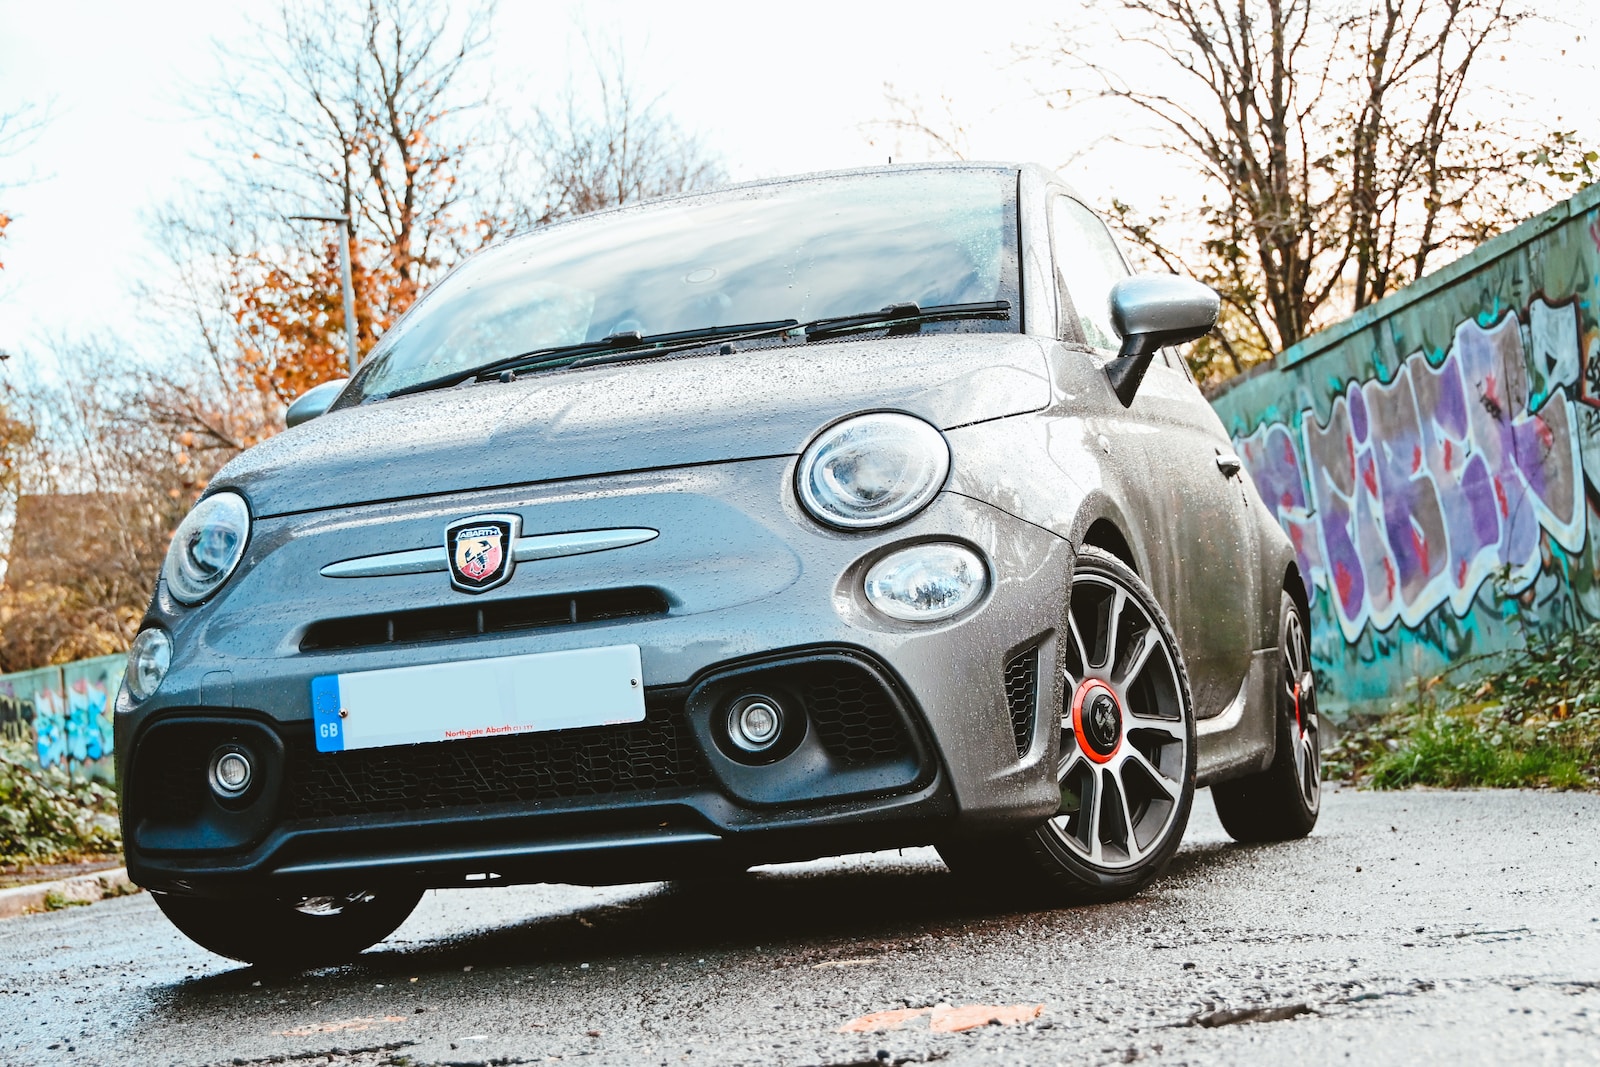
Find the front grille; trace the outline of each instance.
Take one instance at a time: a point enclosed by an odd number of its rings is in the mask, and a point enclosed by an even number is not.
[[[836,758],[848,765],[862,765],[899,758],[910,751],[910,743],[903,724],[881,682],[860,665],[834,660],[807,669],[802,687],[802,701],[823,745]]]
[[[650,588],[626,588],[574,594],[505,599],[317,621],[308,628],[299,646],[301,651],[319,651],[434,641],[626,618],[665,614],[669,608],[661,591]]]
[[[1019,757],[1025,755],[1031,747],[1034,728],[1037,699],[1037,667],[1038,651],[1036,647],[1025,650],[1006,664],[1004,677],[1007,701],[1014,733],[1015,744]]]
[[[708,785],[711,781],[681,716],[681,700],[651,699],[644,723],[325,754],[317,753],[310,737],[291,745],[287,804],[289,819],[416,811],[569,798],[669,788],[690,788]]]

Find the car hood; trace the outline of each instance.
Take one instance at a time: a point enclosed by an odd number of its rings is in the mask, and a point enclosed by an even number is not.
[[[334,411],[268,440],[237,457],[219,473],[212,486],[239,489],[259,517],[475,489],[799,453],[819,427],[861,410],[896,409],[916,414],[944,429],[1039,409],[1049,402],[1050,388],[1043,342],[1023,335],[944,334],[760,349],[730,354],[667,358],[531,376],[516,382],[469,385]]]

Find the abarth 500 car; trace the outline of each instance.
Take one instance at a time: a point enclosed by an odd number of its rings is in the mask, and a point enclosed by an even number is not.
[[[1319,807],[1318,722],[1304,587],[1293,552],[1175,349],[1214,327],[1216,294],[1179,276],[1131,276],[1105,224],[1043,167],[965,164],[899,167],[758,182],[581,217],[509,239],[470,258],[423,296],[350,380],[317,387],[289,409],[290,428],[226,465],[176,532],[132,651],[115,715],[128,870],[180,929],[209,950],[252,963],[309,964],[346,959],[391,933],[428,888],[541,881],[603,884],[683,877],[860,850],[933,844],[955,872],[998,890],[1033,888],[1066,903],[1125,897],[1155,879],[1179,846],[1197,786],[1210,785],[1223,824],[1236,839],[1286,839],[1310,832]]]

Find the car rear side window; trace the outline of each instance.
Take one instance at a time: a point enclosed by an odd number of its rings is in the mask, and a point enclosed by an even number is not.
[[[1129,273],[1105,224],[1084,205],[1066,196],[1056,196],[1052,203],[1052,223],[1058,279],[1070,298],[1086,342],[1094,348],[1116,349],[1121,338],[1111,323],[1109,296],[1112,285]]]

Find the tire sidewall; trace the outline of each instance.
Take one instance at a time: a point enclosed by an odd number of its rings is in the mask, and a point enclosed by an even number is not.
[[[1154,621],[1172,657],[1179,683],[1179,696],[1187,743],[1180,793],[1163,841],[1136,864],[1127,868],[1105,869],[1090,864],[1061,842],[1047,821],[1029,835],[1029,847],[1047,871],[1080,887],[1113,898],[1132,894],[1158,876],[1181,845],[1196,791],[1197,755],[1197,730],[1187,672],[1173,629],[1152,593],[1136,573],[1111,554],[1086,546],[1077,559],[1073,585],[1084,572],[1096,573],[1115,580],[1139,598],[1142,607]]]
[[[1279,660],[1276,691],[1278,757],[1274,761],[1291,780],[1293,801],[1298,821],[1314,824],[1320,812],[1320,751],[1318,755],[1319,786],[1315,804],[1306,804],[1294,760],[1294,750],[1299,744],[1296,710],[1291,692],[1288,646],[1292,638],[1291,618],[1298,618],[1300,638],[1304,643],[1303,653],[1307,671],[1310,672],[1309,620],[1303,617],[1300,608],[1288,592],[1282,592],[1281,597],[1279,636]],[[1318,715],[1318,745],[1320,749],[1320,711],[1313,706],[1313,712]],[[1316,695],[1313,682],[1313,702]]]
[[[253,965],[301,968],[345,963],[392,933],[407,918],[422,896],[421,889],[390,889],[332,915],[312,915],[298,909],[295,900],[272,898],[213,899],[154,893],[157,906],[186,937],[215,954]]]

